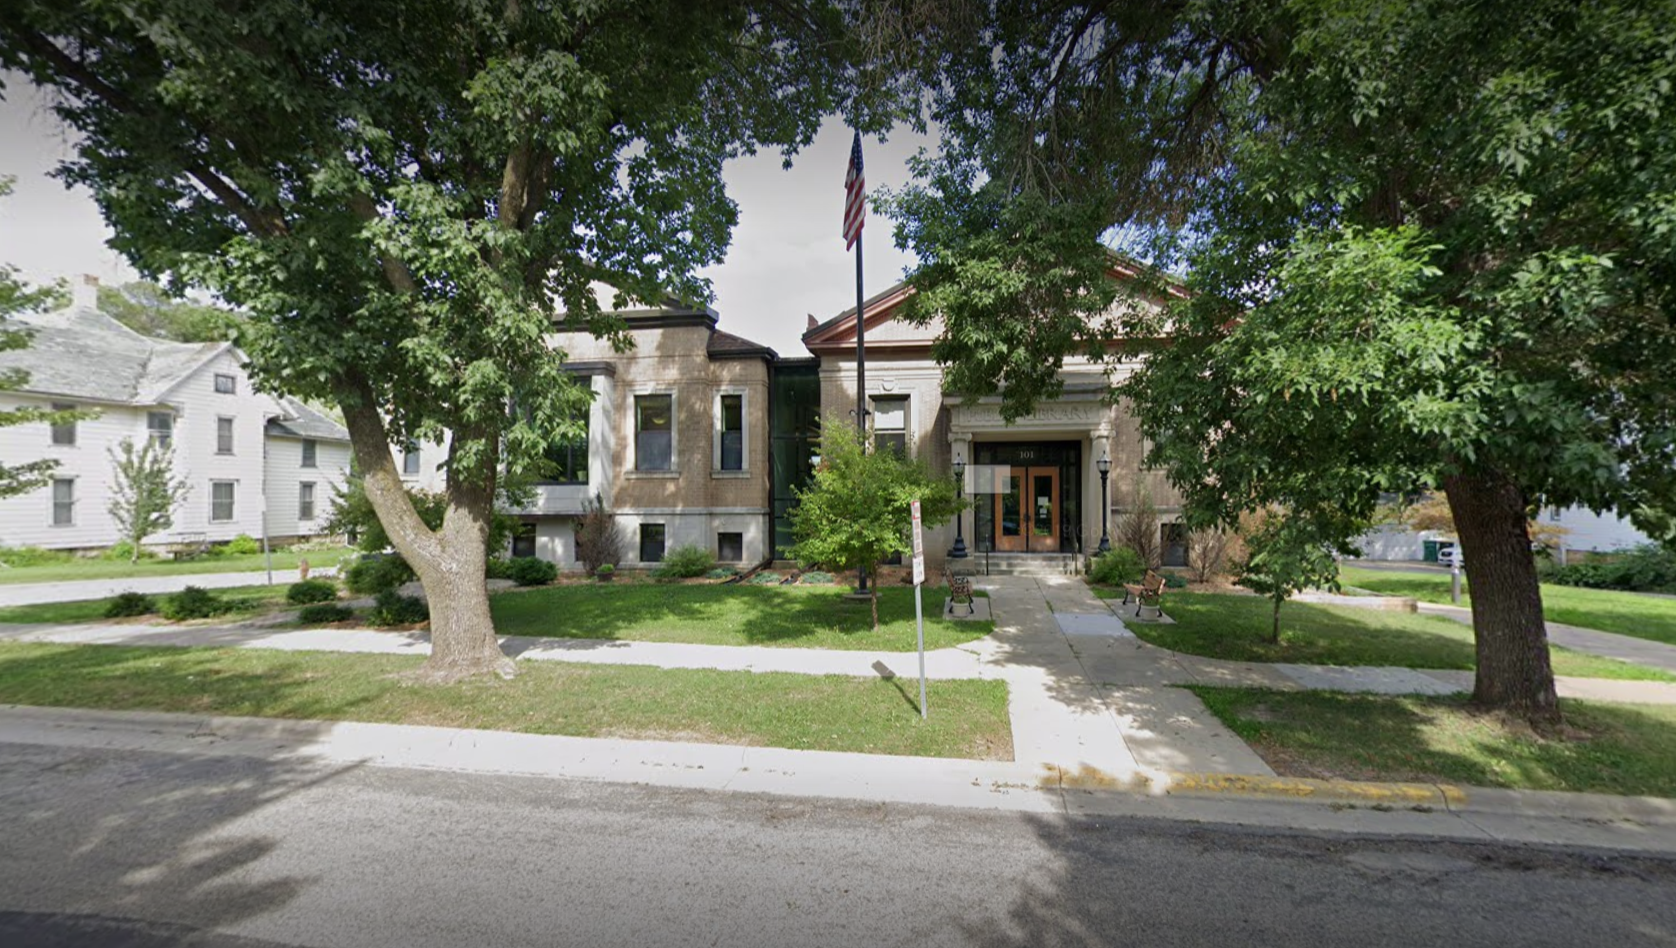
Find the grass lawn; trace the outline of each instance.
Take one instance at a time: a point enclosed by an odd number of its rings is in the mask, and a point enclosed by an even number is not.
[[[104,611],[109,598],[58,603],[36,604],[0,608],[0,623],[81,623],[106,621]],[[206,621],[221,622],[234,621],[279,608],[295,608],[284,601],[289,584],[278,583],[272,586],[260,585],[209,590],[216,597],[234,604],[233,610]],[[167,621],[154,615],[137,621]],[[168,594],[151,596],[159,604]]]
[[[1176,624],[1132,623],[1130,628],[1145,641],[1180,652],[1230,660],[1341,665],[1368,665],[1436,669],[1472,669],[1476,661],[1471,628],[1443,617],[1348,607],[1289,602],[1281,610],[1282,640],[1278,646],[1266,641],[1271,627],[1271,604],[1256,596],[1176,592],[1166,595],[1165,610]],[[1654,669],[1555,647],[1552,651],[1555,674],[1582,677],[1676,681],[1676,676]]]
[[[418,667],[419,657],[246,650],[41,645],[0,642],[0,703],[444,726],[580,736],[693,741],[888,754],[1006,760],[1013,757],[1005,683],[992,681],[930,681],[930,718],[922,723],[906,680],[525,662],[514,680],[487,679],[446,686],[416,684],[393,675]]]
[[[493,596],[491,605],[497,630],[505,635],[864,650],[908,651],[916,647],[913,590],[904,586],[880,589],[880,630],[873,632],[868,602],[847,602],[845,587],[645,584],[591,584],[554,586]],[[994,624],[980,621],[947,621],[939,616],[947,589],[928,586],[923,589],[926,648],[954,646],[989,634]]]
[[[78,558],[70,562],[0,568],[0,584],[32,583],[103,579],[120,579],[149,576],[261,571],[266,569],[266,560],[261,554],[230,556],[205,556],[179,561],[163,558],[143,560],[136,564],[95,558]],[[274,551],[272,557],[274,570],[296,569],[298,559],[307,559],[312,568],[334,565],[355,551],[343,548],[302,552]]]
[[[1567,701],[1562,706],[1570,734],[1551,739],[1539,738],[1526,727],[1472,711],[1463,698],[1400,697],[1197,687],[1191,689],[1238,735],[1252,745],[1278,773],[1290,776],[1458,783],[1477,786],[1676,797],[1676,707]]]
[[[1676,599],[1642,595],[1633,593],[1543,584],[1541,588],[1545,616],[1549,621],[1610,632],[1676,645]],[[1341,580],[1344,584],[1384,594],[1404,596],[1424,601],[1446,604],[1450,602],[1450,577],[1446,574],[1421,574],[1341,567]],[[1462,606],[1470,605],[1470,596],[1463,576]]]

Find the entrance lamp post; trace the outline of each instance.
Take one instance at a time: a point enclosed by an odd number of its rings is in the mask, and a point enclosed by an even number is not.
[[[950,559],[963,559],[967,557],[968,553],[963,536],[963,518],[961,513],[958,509],[956,514],[957,536],[952,547],[948,553]],[[965,467],[965,463],[961,454],[957,452],[951,468],[957,480],[957,500],[963,500],[963,478]]]
[[[1102,535],[1097,548],[1097,555],[1111,551],[1108,526],[1109,515],[1108,486],[1109,474],[1111,463],[1108,455],[1104,451],[1101,458],[1096,462],[1100,474],[1102,491],[1101,511],[1102,515]]]

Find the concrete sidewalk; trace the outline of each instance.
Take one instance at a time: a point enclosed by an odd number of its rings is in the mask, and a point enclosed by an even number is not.
[[[1676,646],[1640,638],[1547,621],[1546,626],[1550,643],[1576,651],[1620,660],[1676,673]],[[1470,607],[1421,602],[1416,607],[1423,613],[1443,616],[1470,626],[1473,622]]]
[[[189,585],[205,588],[225,588],[266,584],[268,573],[264,570],[242,572],[186,574],[83,580],[43,583],[0,584],[0,607],[67,602],[105,598],[127,591],[156,595],[178,592]],[[300,580],[296,569],[275,569],[273,573],[274,585],[290,584]],[[311,568],[311,577],[336,576],[336,566]]]

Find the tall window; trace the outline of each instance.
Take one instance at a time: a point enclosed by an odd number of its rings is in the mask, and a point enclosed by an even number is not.
[[[404,447],[403,462],[403,476],[415,476],[421,473],[421,453],[419,443],[410,440]]]
[[[531,558],[537,556],[537,524],[533,522],[524,522],[519,525],[513,536],[511,546],[511,556],[515,558]]]
[[[549,443],[544,455],[547,466],[541,477],[541,483],[566,485],[587,484],[589,476],[589,447],[591,406],[583,406],[573,420],[581,425],[580,433],[567,437],[556,437]],[[584,387],[589,387],[591,380],[586,377],[581,377],[576,380]]]
[[[719,532],[717,536],[717,559],[721,562],[739,562],[744,559],[743,548],[743,534],[739,532]]]
[[[174,430],[174,415],[169,412],[156,411],[147,413],[147,420],[148,434],[152,442],[162,450],[171,447]]]
[[[214,391],[219,394],[236,394],[236,380],[233,375],[216,373],[214,376]]]
[[[673,471],[673,438],[672,395],[636,395],[636,469],[640,471]]]
[[[301,468],[317,468],[317,442],[311,439],[304,439],[301,443]]]
[[[303,521],[312,521],[315,517],[315,482],[301,482],[299,486],[298,505],[298,520]]]
[[[651,563],[660,562],[664,559],[665,545],[665,524],[641,524],[640,529],[640,561],[644,563]]]
[[[744,471],[744,427],[743,394],[726,394],[719,397],[718,440],[718,468],[723,471]]]
[[[906,396],[874,397],[872,404],[875,451],[890,448],[903,456],[907,451],[907,414],[908,400]]]
[[[231,481],[211,481],[211,507],[210,518],[212,522],[225,522],[232,521],[235,517],[235,483]]]
[[[77,432],[77,423],[73,420],[51,425],[51,444],[57,446],[72,446],[76,444]],[[75,410],[75,405],[63,403],[52,403],[51,410],[55,412]]]
[[[68,526],[74,524],[75,482],[73,478],[58,478],[52,480],[52,496],[53,500],[52,521],[53,526]]]
[[[217,417],[217,454],[229,455],[234,453],[234,419],[230,417]]]

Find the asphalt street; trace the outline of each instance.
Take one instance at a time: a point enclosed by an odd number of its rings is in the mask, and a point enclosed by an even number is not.
[[[1289,946],[1676,945],[1676,861],[1633,855],[1473,843],[1298,834],[1131,818],[1093,820],[353,766],[333,769],[298,761],[0,744],[0,945],[104,948],[310,946],[902,946],[1284,945]]]

